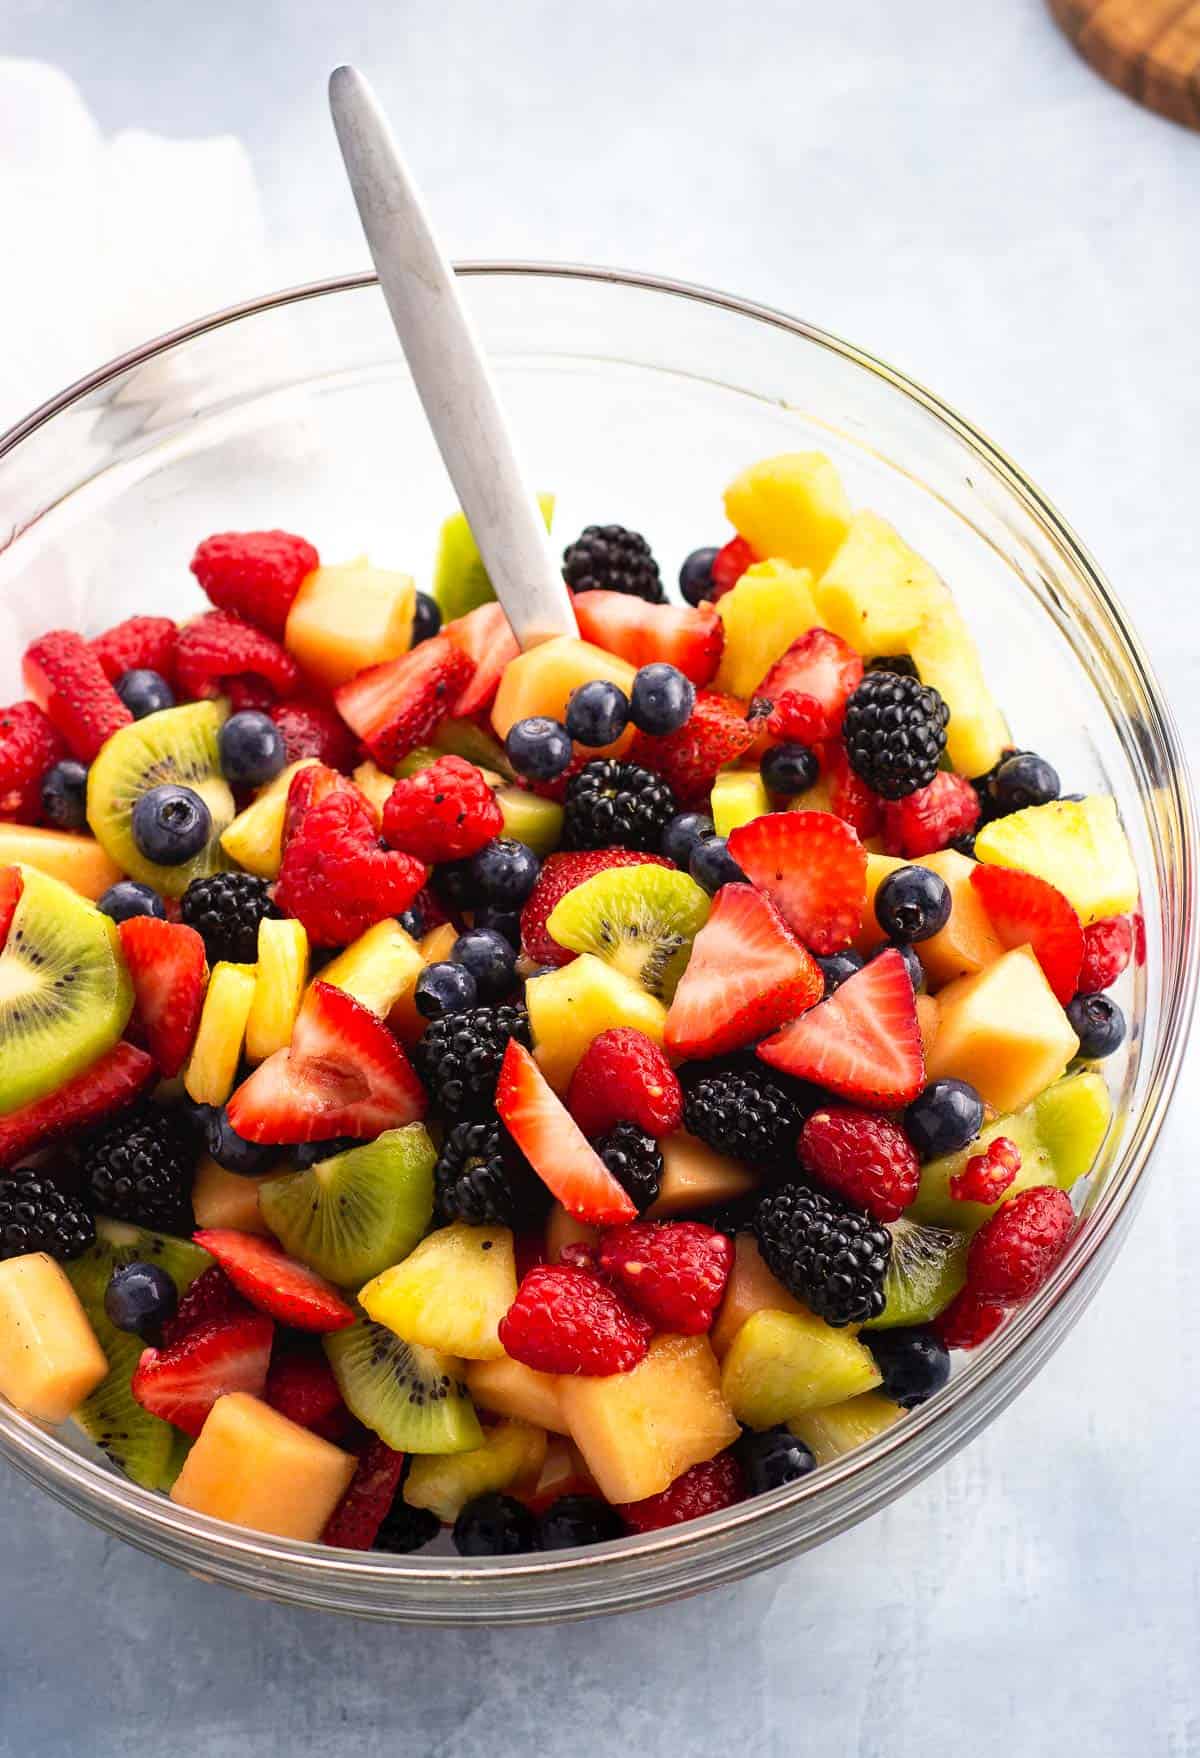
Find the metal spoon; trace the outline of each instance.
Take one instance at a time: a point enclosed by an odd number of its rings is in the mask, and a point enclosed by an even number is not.
[[[351,66],[339,66],[329,78],[331,112],[344,162],[385,298],[431,428],[500,603],[523,649],[557,634],[578,635],[575,617],[539,508],[519,462],[479,339],[461,300],[453,270],[437,242],[421,198],[368,82]]]

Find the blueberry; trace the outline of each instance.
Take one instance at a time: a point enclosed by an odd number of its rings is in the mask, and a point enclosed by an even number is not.
[[[613,743],[627,727],[630,710],[629,699],[616,684],[606,680],[592,680],[580,686],[570,697],[565,716],[566,730],[571,739],[589,748],[599,748]]]
[[[254,1176],[266,1171],[278,1154],[278,1149],[273,1146],[253,1143],[240,1136],[230,1125],[225,1107],[205,1107],[208,1113],[204,1120],[203,1132],[206,1149],[210,1157],[226,1170],[242,1176]]]
[[[432,597],[424,592],[418,591],[415,596],[414,613],[411,640],[412,648],[437,634],[441,628],[442,618],[440,607]]]
[[[458,860],[439,864],[434,871],[434,885],[441,896],[452,909],[459,910],[472,907],[477,898],[477,889],[473,874],[473,861],[470,857]]]
[[[630,695],[630,718],[639,729],[651,736],[664,736],[682,727],[691,715],[696,699],[695,685],[677,668],[665,662],[655,662],[642,667],[636,674]]]
[[[539,1548],[548,1551],[588,1545],[618,1538],[624,1534],[624,1525],[616,1509],[599,1497],[578,1494],[563,1496],[553,1503],[541,1517],[539,1525]]]
[[[1032,806],[1048,803],[1058,798],[1060,793],[1059,775],[1045,759],[1032,752],[1018,752],[1001,761],[990,783],[991,796],[1000,813],[1007,814]]]
[[[810,1449],[783,1425],[763,1432],[746,1432],[737,1446],[737,1454],[744,1472],[747,1490],[751,1496],[764,1493],[805,1477],[815,1469],[816,1461]]]
[[[970,859],[976,859],[976,832],[970,832],[953,839],[949,847]]]
[[[715,834],[715,827],[712,818],[701,812],[686,812],[676,816],[669,821],[663,832],[661,842],[661,852],[681,870],[687,872],[693,850],[700,841]]]
[[[964,1081],[948,1078],[933,1082],[906,1108],[904,1126],[913,1146],[923,1161],[961,1150],[973,1140],[982,1127],[984,1119],[984,1103],[974,1087]]]
[[[517,908],[525,902],[537,880],[540,863],[531,849],[522,842],[508,838],[495,838],[474,856],[471,863],[472,882],[479,897],[489,907],[509,910]]]
[[[869,953],[867,962],[870,962],[887,950],[894,949],[900,953],[904,961],[907,973],[915,993],[923,993],[926,986],[925,971],[920,959],[914,948],[906,942],[897,943],[890,940],[884,940],[875,945]]]
[[[292,1161],[297,1170],[304,1171],[322,1161],[332,1158],[361,1144],[357,1137],[343,1136],[296,1144],[289,1150]]]
[[[948,1349],[926,1328],[897,1328],[870,1333],[868,1345],[883,1376],[880,1392],[906,1410],[918,1406],[944,1387],[950,1377],[950,1359]]]
[[[863,967],[864,961],[860,954],[851,949],[824,956],[816,956],[815,961],[823,973],[825,982],[825,996],[828,997],[850,977]]]
[[[547,716],[531,716],[517,721],[510,727],[504,742],[506,754],[513,767],[522,776],[533,781],[549,781],[562,774],[569,764],[572,756],[572,745],[565,728],[559,721]]]
[[[41,801],[43,813],[48,823],[59,830],[76,831],[86,828],[87,767],[75,759],[67,758],[52,765],[44,774],[41,784]]]
[[[538,1533],[535,1518],[521,1503],[506,1495],[493,1492],[481,1496],[465,1505],[455,1521],[452,1536],[456,1550],[463,1556],[496,1556],[526,1553],[537,1549]]]
[[[105,1292],[104,1307],[108,1319],[117,1329],[145,1338],[154,1337],[176,1312],[178,1305],[178,1291],[171,1277],[160,1265],[141,1261],[134,1261],[114,1269]]]
[[[521,943],[521,921],[519,912],[484,908],[476,911],[474,915],[474,928],[479,929],[490,930],[502,936],[515,951],[519,951]]]
[[[175,695],[168,683],[159,673],[148,669],[132,669],[121,674],[115,682],[114,689],[136,721],[175,705]]]
[[[693,849],[689,860],[688,871],[693,880],[713,895],[726,883],[746,882],[746,875],[729,853],[726,839],[714,833],[700,840]]]
[[[760,766],[762,780],[769,792],[779,795],[795,795],[805,792],[816,783],[819,773],[819,763],[815,753],[810,747],[798,742],[788,742],[771,747],[763,755]]]
[[[165,920],[166,911],[163,899],[150,887],[139,882],[126,879],[117,882],[100,897],[97,907],[117,923],[137,916],[146,915]]]
[[[417,1009],[425,1018],[434,1019],[465,1011],[476,1006],[479,1000],[478,988],[474,977],[464,966],[446,961],[426,965],[416,980],[414,999]]]
[[[473,978],[480,1001],[486,1003],[500,999],[513,986],[516,950],[507,938],[493,928],[475,926],[462,934],[455,942],[450,955],[451,962],[462,967]]]
[[[140,853],[149,861],[159,865],[176,866],[193,859],[204,849],[211,835],[212,823],[209,808],[203,798],[192,789],[174,784],[161,784],[140,795],[132,810],[132,833]]]
[[[951,914],[952,898],[947,882],[929,868],[917,865],[908,865],[891,872],[879,886],[875,898],[875,912],[880,928],[894,942],[911,943],[926,940],[944,928]]]
[[[712,567],[719,551],[715,546],[695,550],[687,556],[679,571],[679,585],[685,601],[694,606],[711,598],[714,585]]]
[[[225,779],[234,785],[254,787],[264,785],[280,773],[286,762],[286,751],[282,733],[266,713],[245,709],[230,716],[221,727],[218,738],[219,761]]]
[[[1121,1007],[1106,994],[1078,994],[1070,1003],[1066,1011],[1072,1027],[1080,1041],[1079,1056],[1088,1060],[1105,1058],[1117,1050],[1126,1037],[1126,1020]]]

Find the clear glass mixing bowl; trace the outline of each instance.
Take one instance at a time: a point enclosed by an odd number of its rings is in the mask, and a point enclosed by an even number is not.
[[[1125,1235],[1178,1072],[1195,989],[1194,820],[1177,732],[1142,650],[1103,576],[1063,520],[1000,452],[926,391],[848,344],[788,317],[723,295],[631,274],[518,263],[464,267],[465,289],[537,485],[558,492],[557,530],[566,538],[586,523],[618,520],[648,534],[668,578],[691,547],[724,539],[720,490],[752,458],[815,445],[833,456],[854,501],[889,516],[953,586],[978,636],[991,681],[1022,744],[1049,753],[1073,790],[1107,788],[1117,797],[1142,875],[1146,960],[1125,981],[1130,1047],[1114,1068],[1119,1115],[1086,1194],[1083,1223],[1066,1258],[1035,1300],[959,1368],[946,1392],[875,1441],[802,1482],[674,1531],[546,1557],[478,1560],[352,1554],[274,1540],[188,1513],[116,1476],[71,1430],[52,1433],[0,1405],[0,1452],[39,1485],[108,1531],[200,1575],[291,1602],[413,1623],[523,1622],[644,1606],[733,1579],[807,1549],[884,1505],[975,1435],[1029,1379],[1082,1312]],[[92,632],[138,610],[188,614],[202,605],[186,566],[197,538],[214,529],[280,526],[305,532],[330,560],[362,553],[428,578],[438,523],[454,502],[372,277],[360,276],[303,288],[212,316],[103,367],[0,438],[0,701],[20,696],[19,657],[28,640],[52,625]]]

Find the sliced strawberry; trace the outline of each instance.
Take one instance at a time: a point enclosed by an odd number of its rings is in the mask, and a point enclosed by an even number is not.
[[[595,1225],[611,1225],[636,1217],[636,1206],[602,1161],[546,1081],[530,1053],[514,1039],[509,1041],[499,1077],[496,1100],[497,1112],[535,1171],[568,1213]]]
[[[0,951],[5,943],[10,925],[22,892],[22,878],[19,868],[12,866],[0,867]]]
[[[498,689],[502,673],[509,662],[518,656],[520,649],[502,608],[497,602],[489,602],[444,626],[443,634],[473,662],[475,668],[453,703],[450,713],[454,718],[466,718],[490,708]]]
[[[683,807],[707,806],[716,771],[744,756],[756,739],[759,729],[746,721],[743,705],[735,698],[712,692],[699,692],[691,717],[680,729],[661,738],[640,733],[630,749],[629,759],[661,775],[670,785]]]
[[[193,1234],[194,1242],[212,1255],[239,1293],[261,1311],[295,1329],[324,1333],[343,1329],[355,1322],[355,1313],[327,1280],[307,1266],[289,1257],[275,1241],[229,1229],[202,1229]]]
[[[581,638],[630,662],[636,669],[656,661],[669,662],[699,687],[709,683],[717,671],[724,644],[724,624],[710,603],[693,607],[668,603],[656,604],[626,593],[600,589],[577,594],[573,602]]]
[[[177,630],[173,619],[153,616],[133,616],[116,625],[91,641],[90,645],[108,679],[114,683],[127,671],[137,669],[153,670],[170,682],[174,683],[174,652]]]
[[[318,1343],[275,1349],[264,1394],[267,1403],[294,1422],[335,1442],[343,1436],[348,1425],[349,1415],[326,1355]]]
[[[670,1052],[685,1059],[719,1056],[768,1034],[814,1005],[823,995],[823,975],[810,955],[796,940],[769,899],[749,884],[726,884],[716,894],[708,920],[697,937],[667,1017],[665,1043]]]
[[[522,945],[526,955],[536,963],[563,966],[578,956],[554,941],[545,928],[548,917],[562,897],[586,880],[607,869],[640,864],[654,864],[669,868],[672,863],[663,857],[621,848],[553,853],[542,864],[536,884],[521,913]]]
[[[287,764],[312,757],[337,770],[350,770],[357,760],[357,745],[348,729],[334,710],[320,703],[308,701],[290,701],[270,705],[267,711],[282,735]]]
[[[381,1526],[392,1506],[399,1488],[406,1455],[390,1448],[377,1437],[371,1436],[360,1456],[354,1477],[321,1536],[324,1544],[363,1552],[371,1549]]]
[[[728,840],[729,853],[753,884],[769,896],[788,925],[809,949],[825,956],[849,945],[862,920],[866,897],[866,853],[854,831],[836,815],[817,811],[792,811],[765,815],[733,830]]]
[[[26,649],[22,670],[27,691],[82,762],[90,764],[108,738],[121,727],[132,723],[133,716],[114,690],[93,650],[78,634],[61,629],[47,634]]]
[[[719,549],[712,563],[711,574],[713,585],[712,598],[714,602],[733,589],[742,576],[758,559],[748,542],[740,536],[736,536]]]
[[[849,765],[841,740],[830,740],[821,751],[822,770],[829,782],[830,805],[833,812],[848,823],[862,841],[878,835],[883,827],[886,804]]]
[[[156,1061],[148,1053],[123,1041],[54,1092],[0,1117],[0,1168],[15,1164],[23,1155],[50,1142],[82,1132],[129,1105],[158,1077]]]
[[[786,692],[804,696],[820,705],[821,727],[809,736],[820,739],[834,738],[840,732],[846,703],[863,678],[863,660],[847,643],[829,630],[812,627],[796,640],[769,670],[754,693],[754,703],[774,702]]]
[[[886,852],[912,859],[946,848],[955,840],[974,831],[979,823],[981,809],[979,795],[967,778],[942,770],[927,786],[900,800],[884,802],[883,833]]]
[[[67,744],[43,710],[31,701],[24,700],[0,709],[0,820],[36,825],[43,820],[42,783],[47,771],[67,754]]]
[[[272,1053],[234,1093],[227,1108],[230,1125],[240,1135],[255,1142],[292,1143],[349,1135],[367,1139],[423,1117],[428,1102],[425,1091],[398,1043],[377,1016],[342,990],[318,980],[312,984],[297,1019],[290,1048]]]
[[[902,954],[893,948],[882,953],[841,984],[829,997],[757,1047],[757,1054],[771,1066],[823,1087],[830,1092],[876,1109],[891,1109],[911,1102],[924,1085],[924,1061],[913,987]]]
[[[368,669],[334,691],[335,707],[353,731],[366,743],[381,766],[390,769],[413,748],[427,740],[457,702],[473,673],[474,661],[446,635],[438,635],[396,659]]]
[[[172,1078],[181,1069],[195,1039],[206,990],[207,971],[205,945],[199,933],[190,927],[149,916],[136,916],[119,924],[122,948],[134,987],[136,1020],[164,1078]]]
[[[164,1349],[146,1348],[133,1374],[130,1389],[133,1397],[143,1408],[194,1437],[198,1436],[212,1407],[220,1397],[237,1392],[261,1397],[266,1381],[274,1332],[273,1320],[258,1311],[211,1321],[187,1333],[180,1341]]]
[[[1047,881],[1023,871],[978,864],[971,871],[971,881],[1001,942],[1009,949],[1029,944],[1058,1000],[1065,1007],[1078,989],[1084,950],[1083,932],[1078,915],[1065,896]]]

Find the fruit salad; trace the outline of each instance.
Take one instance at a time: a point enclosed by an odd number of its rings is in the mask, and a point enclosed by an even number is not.
[[[888,522],[850,504],[830,460],[807,452],[760,461],[728,487],[729,540],[688,555],[671,602],[645,537],[618,525],[588,526],[564,553],[579,634],[519,650],[461,514],[444,525],[430,592],[365,560],[329,565],[306,538],[276,530],[208,536],[190,562],[208,606],[180,624],[153,609],[102,632],[50,630],[24,654],[25,699],[0,712],[0,1395],[37,1422],[76,1424],[117,1471],[188,1509],[272,1535],[350,1550],[415,1552],[447,1530],[462,1556],[548,1552],[661,1529],[800,1481],[941,1392],[956,1352],[976,1349],[1044,1283],[1065,1250],[1112,1111],[1102,1067],[1127,1032],[1114,987],[1140,948],[1137,874],[1111,797],[1064,793],[1051,760],[1016,744],[949,587]]]

